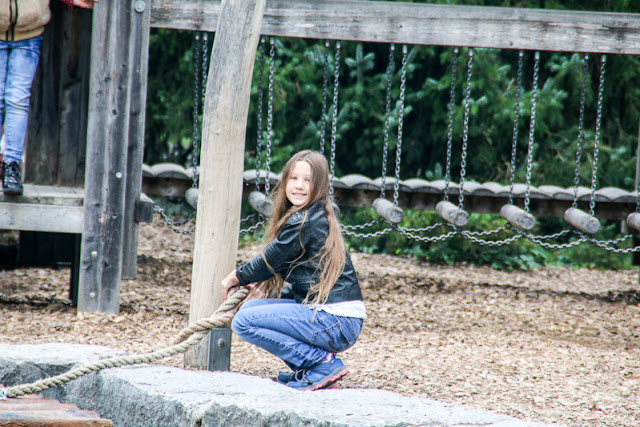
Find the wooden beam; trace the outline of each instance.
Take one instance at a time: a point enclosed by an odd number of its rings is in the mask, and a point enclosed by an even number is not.
[[[0,229],[47,232],[74,233],[82,233],[83,227],[84,212],[82,206],[66,206],[42,204],[10,203],[5,202],[0,204]]]
[[[118,313],[120,302],[120,279],[122,264],[122,249],[124,243],[128,153],[129,143],[135,126],[130,122],[137,112],[131,110],[132,93],[140,84],[137,80],[143,78],[139,71],[139,48],[143,45],[141,41],[144,15],[149,13],[148,7],[136,11],[136,5],[145,4],[134,0],[123,0],[115,2],[96,2],[93,11],[89,111],[87,130],[87,150],[85,180],[84,227],[81,254],[80,288],[78,294],[78,311],[83,312],[98,311],[110,314]]]
[[[640,54],[640,14],[567,11],[477,6],[458,6],[393,2],[334,0],[273,0],[268,2],[261,28],[261,34],[274,36],[396,43],[556,51]],[[220,2],[210,0],[152,0],[151,26],[155,27],[194,30],[215,31],[220,13]]]
[[[83,211],[83,203],[84,193],[82,188],[52,186],[44,185],[24,184],[24,193],[19,196],[11,196],[0,193],[0,229],[9,229],[25,231],[36,231],[62,233],[82,233],[84,220]]]
[[[223,0],[212,52],[204,106],[203,136],[201,157],[199,201],[196,222],[195,242],[189,319],[190,323],[210,316],[221,303],[221,280],[235,267],[239,233],[244,164],[244,147],[254,61],[259,38],[259,31],[265,6],[265,0]],[[208,368],[210,337],[185,354],[185,364],[193,367]]]

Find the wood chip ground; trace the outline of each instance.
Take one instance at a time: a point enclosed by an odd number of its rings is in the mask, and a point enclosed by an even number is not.
[[[470,265],[440,266],[405,258],[380,255],[352,254],[362,284],[369,315],[358,343],[343,355],[351,373],[340,383],[342,388],[376,388],[494,411],[533,421],[582,426],[640,426],[640,290],[637,270],[619,271],[561,268],[547,268],[529,272],[505,272]],[[170,345],[176,333],[187,325],[193,237],[175,234],[159,221],[141,227],[137,279],[122,282],[120,315],[78,314],[68,303],[69,269],[24,268],[0,271],[0,340],[5,343],[28,344],[55,342],[97,344],[140,354]],[[285,367],[282,362],[261,350],[233,338],[231,371],[272,378]],[[241,249],[239,262],[249,259],[258,249],[252,247]],[[182,367],[182,357],[176,356],[160,363]]]

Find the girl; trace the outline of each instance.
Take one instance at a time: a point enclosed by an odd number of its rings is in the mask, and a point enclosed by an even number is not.
[[[231,288],[260,282],[251,293],[278,297],[254,299],[245,302],[232,321],[232,328],[239,337],[264,349],[282,359],[293,372],[281,372],[276,380],[293,388],[304,390],[313,390],[337,387],[337,382],[349,372],[344,364],[335,354],[352,346],[360,334],[366,313],[358,280],[341,234],[340,227],[332,206],[329,193],[329,169],[325,157],[317,152],[307,150],[295,154],[285,165],[280,182],[274,191],[275,210],[267,234],[267,245],[260,255],[230,273],[222,282],[224,300]],[[287,298],[280,298],[284,288]]]

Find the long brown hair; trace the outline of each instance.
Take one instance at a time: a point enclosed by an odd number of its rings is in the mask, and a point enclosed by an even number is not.
[[[281,232],[290,215],[298,211],[304,211],[304,216],[301,226],[305,222],[307,213],[306,209],[313,203],[320,200],[324,201],[324,206],[329,225],[329,231],[325,243],[318,254],[313,259],[317,259],[320,272],[318,283],[313,285],[306,296],[305,303],[311,302],[321,304],[326,301],[331,290],[344,269],[346,257],[344,241],[342,237],[339,223],[333,208],[330,196],[329,169],[326,158],[320,153],[312,150],[305,150],[294,154],[285,166],[282,172],[280,181],[271,195],[274,202],[274,212],[265,236],[267,244],[274,240]],[[307,162],[311,168],[311,181],[309,197],[306,203],[302,206],[297,207],[291,204],[286,195],[286,185],[296,164],[301,161]],[[280,295],[285,279],[276,274],[273,278],[261,283],[259,288],[267,295]]]

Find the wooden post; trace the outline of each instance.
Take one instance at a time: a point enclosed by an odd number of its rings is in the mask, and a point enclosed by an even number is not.
[[[223,0],[212,52],[204,106],[203,136],[201,158],[200,178],[189,321],[191,323],[211,315],[221,303],[221,281],[236,265],[244,166],[244,147],[252,77],[255,57],[266,0]],[[185,364],[192,367],[207,368],[212,364],[208,361],[210,336],[185,355]]]
[[[127,176],[130,140],[139,138],[139,120],[145,116],[135,109],[139,104],[142,69],[139,63],[142,56],[138,50],[144,47],[143,37],[148,37],[148,28],[142,24],[148,20],[149,9],[142,0],[95,2],[93,13],[89,110],[87,130],[87,149],[85,179],[84,224],[81,254],[80,285],[78,295],[78,310],[82,312],[97,311],[112,314],[119,313],[120,295],[120,283],[125,227],[125,214],[128,180],[137,178]]]
[[[130,47],[131,57],[130,69],[131,74],[129,114],[129,125],[124,220],[124,232],[122,248],[123,256],[121,279],[135,279],[137,271],[138,222],[136,220],[136,202],[140,200],[142,181],[142,169],[144,150],[145,121],[150,24],[150,11],[144,12],[150,5],[150,1],[137,0],[135,4],[135,29],[137,36],[132,38]]]

